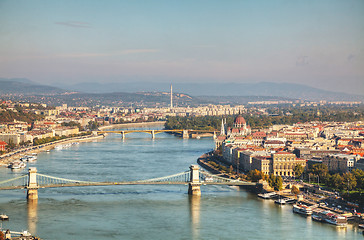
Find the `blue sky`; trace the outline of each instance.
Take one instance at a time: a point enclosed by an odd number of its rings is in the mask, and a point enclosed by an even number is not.
[[[258,82],[263,81],[301,83],[329,90],[351,92],[364,95],[364,0],[316,0],[296,1],[292,0],[218,1],[209,0],[161,1],[156,0],[144,1],[109,1],[19,0],[0,0],[0,78],[25,77],[41,83],[63,82],[68,84],[91,81],[96,82],[151,81],[168,82]]]

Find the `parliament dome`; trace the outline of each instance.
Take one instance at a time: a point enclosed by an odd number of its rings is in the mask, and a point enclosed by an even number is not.
[[[243,125],[241,124],[246,124],[246,122],[244,118],[244,116],[243,118],[240,114],[239,116],[237,116],[234,122],[236,124]]]

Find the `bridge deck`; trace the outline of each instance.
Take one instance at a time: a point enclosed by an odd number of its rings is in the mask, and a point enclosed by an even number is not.
[[[42,185],[37,187],[40,188],[48,188],[67,187],[75,187],[96,186],[101,186],[122,185],[186,185],[189,183],[187,182],[146,182],[131,181],[127,182],[107,182],[85,183],[74,183],[56,184]],[[224,183],[214,182],[202,182],[199,184],[204,185],[217,185],[234,186],[238,186],[255,185],[255,183],[245,182],[228,182]],[[8,187],[0,187],[0,190],[25,189],[27,188],[27,186],[10,186]]]
[[[155,134],[165,132],[171,132],[182,133],[183,131],[194,132],[213,133],[217,131],[218,130],[213,131],[209,130],[186,130],[180,129],[166,130],[168,129],[154,130],[147,129],[143,130],[106,130],[96,131],[99,133],[123,133],[123,131],[126,135],[128,133],[141,132],[148,133],[152,133],[153,130]]]

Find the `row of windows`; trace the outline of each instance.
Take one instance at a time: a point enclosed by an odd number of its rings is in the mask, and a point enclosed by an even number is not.
[[[295,157],[291,157],[293,158],[276,158],[273,160],[282,161],[291,161],[295,160]]]
[[[275,175],[284,176],[293,176],[293,172],[277,172],[279,171],[275,172]]]

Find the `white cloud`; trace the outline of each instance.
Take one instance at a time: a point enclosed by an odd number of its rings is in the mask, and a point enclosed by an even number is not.
[[[95,57],[99,57],[118,56],[130,54],[150,53],[160,52],[159,51],[159,49],[128,49],[126,50],[109,53],[82,53],[66,54],[58,55],[55,57],[68,58],[80,58]]]
[[[60,25],[71,27],[78,28],[89,28],[93,27],[89,24],[91,23],[83,22],[72,21],[69,21],[65,22],[55,22],[55,24]]]

